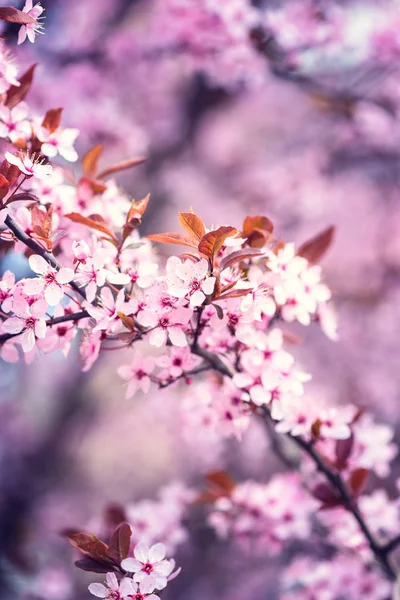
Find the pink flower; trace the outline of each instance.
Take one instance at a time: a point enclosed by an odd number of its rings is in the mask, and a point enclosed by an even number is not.
[[[150,375],[155,367],[154,360],[150,357],[145,357],[143,358],[138,355],[135,355],[131,364],[119,367],[118,372],[119,376],[129,382],[127,387],[126,398],[131,398],[140,388],[145,394],[149,391],[151,382]]]
[[[28,177],[34,176],[38,178],[43,178],[51,175],[52,171],[52,166],[48,164],[45,165],[35,159],[34,156],[31,157],[27,154],[14,155],[9,152],[5,152],[5,157],[8,162],[18,167],[20,171]]]
[[[188,323],[192,315],[192,310],[185,308],[178,308],[166,311],[162,314],[158,314],[151,310],[144,310],[138,317],[138,321],[142,326],[151,328],[152,330],[149,335],[149,341],[152,346],[160,347],[166,344],[168,337],[174,346],[183,347],[187,346],[187,339],[182,327]]]
[[[74,240],[72,244],[72,250],[75,257],[75,260],[84,264],[85,264],[88,259],[92,257],[92,253],[87,243],[83,240],[77,241]]]
[[[46,335],[46,322],[44,318],[47,308],[47,303],[42,299],[37,300],[31,305],[20,295],[14,298],[13,307],[13,312],[15,316],[8,319],[3,323],[3,329],[6,333],[17,334],[23,332],[21,339],[21,344],[22,348],[25,353],[30,352],[34,347],[36,342],[36,338],[44,339]]]
[[[41,151],[44,155],[50,158],[54,158],[58,153],[66,160],[70,162],[76,162],[78,159],[78,155],[73,145],[79,133],[79,129],[63,129],[59,128],[52,132],[45,128],[40,127],[37,132],[38,139],[42,142]]]
[[[130,304],[125,302],[125,294],[123,289],[118,293],[116,299],[108,287],[102,288],[100,296],[101,300],[100,304],[95,306],[89,304],[86,308],[88,312],[97,322],[96,326],[94,327],[93,332],[109,329],[115,331],[120,327],[121,323],[118,313],[131,314]]]
[[[101,333],[100,331],[93,333],[86,332],[82,339],[79,351],[81,359],[84,361],[84,365],[82,369],[83,372],[88,372],[91,368],[98,357],[100,352],[101,344]]]
[[[23,101],[20,104],[11,109],[10,109],[4,105],[0,105],[0,138],[9,138],[12,143],[13,143],[20,139],[26,140],[30,138],[32,131],[31,123],[27,120],[28,114],[28,110],[27,106]]]
[[[95,583],[90,584],[88,588],[91,594],[99,598],[103,598],[107,600],[127,600],[128,598],[132,598],[136,590],[136,587],[130,578],[123,578],[119,584],[115,573],[107,573],[106,578],[106,585]]]
[[[15,285],[15,275],[11,271],[7,270],[4,274],[0,282],[0,304],[3,312],[9,313],[12,309],[13,296],[12,292]]]
[[[320,427],[320,433],[321,437],[340,439],[345,439],[351,436],[351,430],[349,426],[355,417],[356,411],[355,407],[350,405],[336,408],[332,407],[324,410],[319,413],[318,418],[321,424]]]
[[[195,262],[189,259],[183,262],[173,256],[168,262],[167,268],[168,274],[167,280],[168,286],[168,292],[173,296],[179,298],[183,298],[187,295],[190,299],[190,308],[200,306],[204,303],[206,296],[213,293],[215,284],[215,277],[207,277],[208,269],[208,263],[206,259]]]
[[[29,296],[40,294],[44,292],[44,296],[47,302],[50,306],[55,306],[60,303],[64,295],[64,285],[70,282],[74,276],[73,270],[69,268],[62,268],[58,271],[46,262],[46,261],[41,255],[32,255],[29,259],[29,264],[32,270],[41,276],[34,279],[29,279],[25,280],[23,285],[24,293]]]
[[[121,563],[122,568],[129,572],[134,572],[134,581],[141,582],[150,577],[156,589],[161,590],[165,588],[175,565],[174,561],[165,559],[166,552],[166,548],[164,544],[160,543],[154,545],[149,548],[146,544],[139,542],[134,549],[134,558],[126,558]]]
[[[34,43],[36,34],[45,32],[43,31],[44,25],[38,22],[39,17],[43,13],[44,9],[39,3],[33,6],[33,0],[26,0],[25,5],[22,10],[34,19],[35,19],[35,23],[26,24],[21,26],[18,36],[18,44],[22,44],[28,36],[28,38],[31,43]]]

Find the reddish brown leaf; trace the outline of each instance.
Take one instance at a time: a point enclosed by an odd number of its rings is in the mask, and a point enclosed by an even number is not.
[[[347,465],[347,461],[352,451],[354,442],[354,438],[353,434],[346,439],[337,440],[335,446],[336,463],[336,467],[340,470],[345,469]]]
[[[128,523],[122,523],[114,532],[111,537],[109,544],[108,551],[109,557],[115,560],[118,564],[127,557],[129,551],[132,532],[130,527]]]
[[[98,176],[99,179],[104,179],[111,175],[124,170],[143,164],[148,158],[143,157],[127,160],[112,166],[108,168],[101,172]]]
[[[311,428],[311,432],[314,438],[317,439],[320,437],[320,431],[322,423],[321,422],[318,418],[312,425]]]
[[[270,240],[273,230],[273,224],[267,217],[259,216],[255,216],[253,217],[249,216],[245,218],[243,225],[243,236],[247,238],[247,241],[250,246],[255,248],[259,248],[265,245]]]
[[[126,516],[124,508],[118,504],[111,504],[106,507],[104,514],[104,518],[105,522],[108,526],[113,528],[117,526],[126,520]]]
[[[337,494],[333,487],[328,483],[323,482],[318,484],[313,488],[312,492],[313,496],[322,502],[326,505],[333,506],[340,504],[340,498]]]
[[[86,571],[98,573],[106,573],[114,571],[119,571],[118,567],[113,561],[104,559],[94,558],[88,556],[75,562],[74,565],[78,568]]]
[[[13,202],[22,201],[38,202],[40,201],[39,197],[34,194],[30,192],[22,192],[16,194],[12,196],[7,203],[8,204]]]
[[[223,226],[215,230],[211,231],[203,236],[199,243],[198,248],[199,252],[205,256],[210,260],[211,265],[214,265],[216,256],[219,251],[223,246],[226,239],[231,236],[236,234],[238,232],[235,228],[228,226]]]
[[[13,23],[20,24],[32,24],[36,22],[35,19],[28,14],[13,7],[4,7],[0,9],[0,20]]]
[[[234,481],[226,472],[222,471],[216,471],[206,474],[206,481],[213,486],[226,493],[231,494],[237,484]]]
[[[0,172],[5,178],[9,183],[10,188],[15,182],[16,182],[19,177],[21,173],[18,167],[9,163],[6,159],[1,163],[0,168]]]
[[[226,269],[243,260],[247,260],[258,256],[262,256],[264,253],[257,249],[245,248],[234,252],[223,258],[220,262],[220,270],[221,272]]]
[[[40,237],[44,240],[49,240],[51,236],[52,232],[52,222],[53,208],[51,204],[46,212],[42,210],[38,206],[34,206],[31,211],[32,219],[32,227],[35,234]]]
[[[77,548],[79,551],[92,557],[107,558],[108,556],[108,546],[92,534],[81,533],[77,533],[68,536],[67,538],[73,547]]]
[[[147,236],[150,240],[161,243],[173,244],[178,245],[188,246],[197,249],[197,244],[188,236],[184,234],[174,233],[165,233],[163,234],[153,234]]]
[[[135,323],[133,317],[125,315],[124,313],[120,312],[116,313],[121,320],[123,324],[128,330],[132,332],[135,331]]]
[[[132,231],[138,227],[141,223],[141,219],[147,208],[150,198],[150,193],[145,198],[137,202],[133,201],[130,209],[127,216],[125,225],[123,231],[122,240],[125,241]]]
[[[322,232],[313,238],[301,245],[297,254],[305,258],[311,263],[315,263],[319,261],[329,248],[332,245],[335,229],[334,225],[326,229]]]
[[[90,228],[101,232],[111,239],[116,241],[117,239],[114,233],[110,229],[108,225],[101,215],[94,214],[89,217],[85,217],[77,213],[70,213],[65,216],[73,222],[81,224]]]
[[[42,126],[46,129],[51,133],[58,129],[60,125],[63,108],[60,107],[58,108],[49,109],[46,113],[42,123]]]
[[[6,177],[0,173],[0,199],[3,200],[7,195],[9,191],[10,184]]]
[[[11,109],[17,105],[24,100],[29,91],[32,84],[35,69],[37,65],[33,64],[18,80],[21,86],[11,86],[7,92],[6,96],[5,105]]]
[[[202,220],[196,215],[192,213],[184,213],[180,212],[182,213],[178,213],[178,218],[181,225],[189,234],[192,237],[199,242],[203,237],[206,233],[204,224]]]
[[[95,177],[98,169],[98,162],[103,151],[103,145],[96,145],[90,149],[84,156],[82,160],[82,165],[84,174],[88,177]]]
[[[242,297],[252,292],[252,288],[249,288],[245,289],[236,289],[229,291],[226,293],[224,293],[214,300],[216,301],[223,300],[231,298],[237,298]]]
[[[353,494],[357,497],[361,494],[365,487],[369,473],[369,469],[359,468],[352,472],[349,478],[348,483],[349,487]]]

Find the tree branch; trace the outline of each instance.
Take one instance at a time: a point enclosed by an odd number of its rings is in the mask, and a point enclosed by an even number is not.
[[[63,315],[63,316],[51,318],[46,321],[46,325],[49,327],[59,324],[71,321],[77,321],[84,318],[87,318],[91,315],[85,310],[79,312],[67,314]],[[22,332],[17,333],[8,333],[0,335],[0,344],[1,344],[12,338],[19,336]]]
[[[289,433],[285,435],[289,438],[305,453],[309,456],[316,466],[318,470],[322,473],[339,495],[341,499],[343,507],[354,517],[367,541],[369,546],[377,561],[390,579],[396,579],[396,573],[391,564],[388,555],[400,542],[400,536],[385,545],[379,544],[370,530],[361,513],[355,499],[353,498],[339,472],[327,465],[323,459],[313,446],[313,444],[307,441],[300,436],[294,436]],[[201,357],[210,364],[212,368],[224,376],[232,378],[234,373],[219,357],[197,345],[192,347],[192,352]],[[263,412],[264,419],[271,419],[268,409]]]
[[[51,266],[58,270],[62,267],[61,266],[52,254],[48,252],[39,244],[22,230],[21,230],[9,214],[5,220],[5,225],[10,229],[17,239],[23,243],[36,254],[38,254],[44,258]],[[80,295],[86,300],[86,295],[84,289],[80,287],[73,281],[68,284]]]

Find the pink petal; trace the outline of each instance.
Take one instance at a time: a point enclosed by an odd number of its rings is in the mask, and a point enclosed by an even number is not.
[[[34,348],[35,344],[35,337],[34,333],[32,329],[28,329],[22,334],[21,341],[21,345],[24,352],[24,353],[28,353],[29,352]]]
[[[46,287],[44,295],[47,302],[50,306],[55,306],[60,303],[63,297],[63,291],[61,287],[56,283],[54,282]]]
[[[184,333],[181,329],[177,328],[169,328],[168,331],[169,337],[171,341],[174,346],[183,347],[187,346],[187,341],[186,337]]]
[[[36,273],[42,275],[48,272],[50,267],[46,260],[41,256],[36,254],[37,255],[34,255],[30,256],[29,261],[30,268]]]
[[[148,562],[149,550],[148,546],[144,543],[140,542],[135,546],[134,551],[134,555],[136,559],[142,563],[146,563]]]
[[[22,319],[15,317],[14,317],[7,319],[3,324],[3,328],[4,332],[14,334],[20,333],[23,330],[24,326]]]
[[[136,572],[141,570],[142,566],[142,562],[133,558],[126,558],[128,559],[124,559],[121,563],[122,568],[126,571],[131,572]]]
[[[98,583],[93,583],[88,586],[88,588],[91,594],[97,597],[102,598],[106,598],[108,591],[106,587],[102,584]]]
[[[157,543],[150,548],[149,553],[149,562],[153,564],[162,561],[165,557],[166,553],[166,549],[165,545],[161,543]]]
[[[69,268],[61,268],[58,272],[56,276],[56,279],[59,284],[65,284],[70,282],[74,277],[74,273],[73,269]]]
[[[36,279],[28,279],[23,282],[23,290],[25,294],[29,296],[36,295],[40,295],[43,291],[45,284],[43,280],[39,278],[34,278]]]

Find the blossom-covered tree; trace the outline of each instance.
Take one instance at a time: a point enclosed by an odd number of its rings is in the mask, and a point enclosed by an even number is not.
[[[3,154],[0,164],[0,240],[6,266],[0,281],[0,355],[4,363],[49,364],[61,352],[65,359],[77,352],[85,382],[97,371],[113,371],[120,380],[115,418],[124,422],[124,408],[141,394],[147,395],[151,422],[139,426],[153,439],[174,394],[179,399],[178,423],[198,454],[234,443],[238,455],[248,442],[260,462],[276,456],[280,472],[257,473],[251,463],[231,474],[226,468],[198,469],[195,477],[161,487],[156,498],[110,503],[110,489],[80,532],[72,518],[62,533],[81,555],[74,565],[90,573],[86,595],[116,600],[158,600],[193,589],[195,558],[187,569],[184,548],[221,548],[240,563],[232,575],[236,585],[217,597],[244,598],[252,594],[255,563],[263,580],[254,589],[280,598],[385,600],[398,592],[397,550],[400,545],[400,521],[394,460],[398,452],[393,429],[350,392],[338,399],[313,387],[313,368],[308,366],[308,336],[328,337],[327,349],[339,340],[334,290],[319,264],[335,240],[336,228],[325,221],[324,228],[294,243],[282,215],[285,210],[294,220],[307,210],[304,181],[312,180],[322,196],[330,171],[344,169],[361,149],[377,160],[376,154],[392,152],[397,134],[397,73],[391,73],[399,51],[396,30],[400,17],[397,3],[371,3],[361,19],[358,4],[289,1],[275,6],[243,0],[156,0],[150,5],[117,2],[123,22],[133,26],[129,37],[122,32],[104,41],[80,40],[79,52],[95,52],[92,86],[119,85],[118,110],[125,116],[116,122],[87,113],[85,80],[78,90],[76,116],[79,127],[65,127],[59,97],[65,96],[62,79],[48,72],[35,92],[35,64],[23,72],[7,46],[13,39],[12,26],[0,43],[0,134]],[[264,122],[252,103],[283,84],[335,123],[334,132],[318,141],[315,130],[285,133],[287,140],[307,138],[311,153],[293,161],[292,169],[282,173],[275,159],[261,169],[270,154],[262,128],[252,130],[254,162],[235,138],[242,135],[233,104],[248,101],[251,112],[245,123]],[[43,7],[28,0],[23,8],[0,7],[0,20],[19,26],[18,44],[36,43],[36,33],[43,33]],[[45,564],[21,598],[69,598],[72,588],[56,572],[53,588],[51,569]],[[137,185],[155,186],[155,194],[135,201],[120,185],[120,175],[147,169]],[[235,115],[226,141],[214,131],[221,125],[207,123],[210,109],[223,105]],[[200,88],[196,115],[182,127],[183,99],[195,80]],[[101,31],[94,5],[60,2],[54,19],[84,9]],[[131,479],[142,471],[141,462],[123,452],[114,466],[116,473],[129,461]],[[250,200],[241,212],[226,210],[225,194]],[[388,265],[398,265],[395,242],[381,250]],[[277,199],[284,189],[283,209],[272,199],[268,212],[258,198],[263,193]],[[267,569],[280,558],[279,580],[269,587]],[[131,106],[122,106],[133,80],[137,93]],[[287,206],[296,187],[301,187],[299,206]],[[88,144],[83,154],[78,153],[80,128]],[[212,597],[206,582],[193,597]],[[117,161],[107,166],[107,138]],[[338,271],[348,270],[351,259],[344,253]],[[208,192],[219,190],[218,201],[203,202]],[[203,580],[212,575],[212,564],[204,561]],[[328,363],[328,353],[316,352],[316,363]],[[159,82],[162,93],[156,94],[145,78]],[[167,211],[177,213],[178,231],[172,226]],[[121,157],[120,147],[137,152],[132,158]],[[353,21],[363,28],[363,41],[356,36]],[[67,19],[65,40],[75,39]],[[57,58],[62,63],[64,48],[55,46]],[[161,406],[150,406],[154,397],[163,398]],[[37,461],[49,454],[45,443]],[[176,199],[159,205],[176,191]],[[133,64],[132,78],[124,77]],[[196,109],[188,103],[188,116]],[[393,475],[386,486],[380,481]]]

